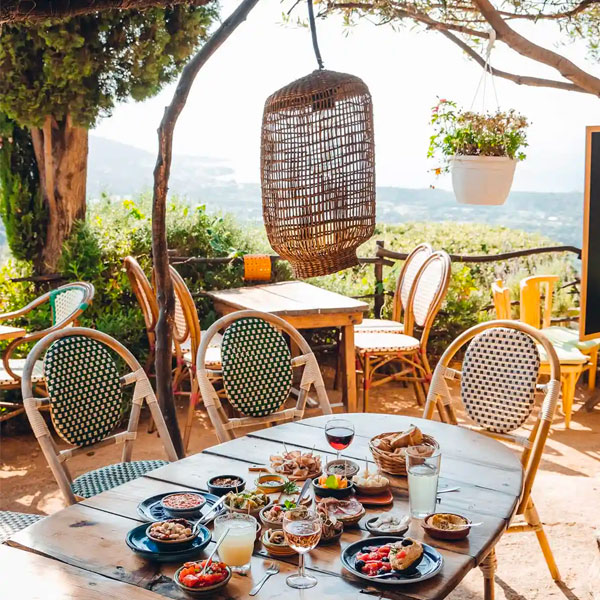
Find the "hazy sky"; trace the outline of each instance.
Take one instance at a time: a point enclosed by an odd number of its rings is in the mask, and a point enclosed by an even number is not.
[[[450,182],[443,178],[436,181],[428,171],[435,165],[425,157],[430,132],[428,122],[431,107],[439,96],[455,100],[468,108],[471,104],[482,70],[439,34],[378,27],[366,21],[347,32],[338,18],[317,22],[322,54],[327,68],[359,75],[370,88],[374,102],[377,176],[378,185],[420,188],[433,184],[446,189]],[[259,178],[259,130],[265,98],[287,83],[312,71],[316,65],[307,29],[281,25],[281,14],[284,7],[278,0],[262,0],[248,18],[210,60],[198,76],[176,129],[174,156],[187,154],[222,158],[234,169],[239,182],[257,182]],[[514,189],[538,191],[570,191],[583,189],[584,125],[600,124],[600,101],[588,95],[516,85],[498,78],[496,85],[501,109],[515,108],[530,118],[528,159],[517,167]],[[156,132],[164,107],[170,100],[175,86],[169,86],[158,96],[141,104],[132,102],[118,106],[111,117],[100,121],[95,134],[156,152]],[[492,63],[499,68],[540,76],[556,77],[551,70],[516,55],[498,43],[492,54]],[[530,25],[530,32],[538,43],[551,48],[558,38],[551,26]],[[600,76],[600,68],[585,62],[583,47],[571,46],[559,49]],[[222,17],[230,13],[238,1],[222,0]],[[495,100],[488,86],[485,108],[496,109]],[[301,3],[295,12],[304,18],[305,6]],[[481,93],[474,104],[477,109],[482,107]]]

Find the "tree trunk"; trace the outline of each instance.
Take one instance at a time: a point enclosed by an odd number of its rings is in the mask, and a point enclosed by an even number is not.
[[[48,209],[48,219],[45,243],[41,253],[33,265],[37,274],[46,274],[55,272],[62,252],[63,243],[69,236],[76,222],[85,218],[86,208],[86,188],[88,141],[88,129],[75,126],[69,116],[58,122],[48,115],[42,128],[32,128],[31,132],[44,201]]]

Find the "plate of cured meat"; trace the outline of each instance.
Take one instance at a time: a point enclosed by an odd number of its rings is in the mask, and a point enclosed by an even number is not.
[[[318,477],[322,472],[322,468],[321,457],[315,454],[311,451],[303,452],[296,450],[270,456],[271,471],[284,475],[291,481],[305,481],[306,479]]]
[[[318,503],[318,510],[334,518],[338,521],[342,522],[345,527],[348,526],[356,525],[365,514],[365,510],[362,504],[354,498],[343,500],[331,497],[321,499]]]

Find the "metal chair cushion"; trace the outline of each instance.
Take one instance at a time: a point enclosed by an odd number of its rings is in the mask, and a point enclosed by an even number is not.
[[[485,331],[474,337],[466,351],[462,367],[461,386],[462,399],[467,413],[479,426],[496,433],[508,433],[520,427],[533,411],[536,385],[540,366],[540,357],[534,340],[524,332],[506,328],[493,328]]]
[[[0,543],[2,543],[16,533],[43,518],[41,515],[21,513],[9,511],[0,511]]]
[[[285,340],[275,327],[260,318],[250,317],[236,320],[226,330],[223,336],[221,352],[222,360],[223,381],[227,396],[232,405],[246,416],[266,416],[278,410],[288,398],[292,384],[291,355]]]
[[[74,494],[84,498],[88,498],[105,491],[138,478],[153,470],[168,464],[168,462],[163,460],[145,460],[120,463],[106,466],[84,474],[78,477],[72,482],[71,487]]]
[[[51,345],[44,358],[44,369],[50,400],[50,407],[53,424],[60,437],[71,444],[81,446],[93,444],[103,439],[110,433],[120,420],[122,403],[122,395],[119,374],[115,363],[104,345],[93,339],[81,336],[62,337]]]
[[[80,308],[84,309],[88,307],[83,301],[86,295],[86,290],[83,286],[72,285],[67,288],[54,290],[50,294],[50,302],[52,310],[53,325],[61,323],[67,319]]]
[[[404,329],[404,325],[398,321],[386,319],[364,319],[361,323],[354,326],[354,330],[355,334],[368,332],[371,333],[403,333]]]

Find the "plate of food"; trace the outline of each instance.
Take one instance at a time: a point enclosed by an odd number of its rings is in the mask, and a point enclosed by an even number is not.
[[[298,450],[270,456],[271,471],[284,475],[292,481],[302,481],[319,476],[322,472],[321,456],[315,455],[313,451],[302,452]]]
[[[354,477],[353,482],[356,492],[365,495],[377,495],[382,493],[389,489],[390,485],[390,480],[386,477],[377,472],[366,470]]]
[[[343,532],[344,527],[343,522],[339,520],[334,516],[330,516],[325,505],[321,505],[317,504],[317,512],[321,518],[322,527],[319,545],[331,544],[340,538]]]
[[[440,572],[443,564],[443,557],[435,548],[409,537],[387,536],[369,538],[367,544],[365,540],[358,541],[347,546],[342,553],[341,558],[342,563],[347,570],[360,578],[380,584],[393,585],[399,585],[413,583],[432,578]]]
[[[261,540],[268,553],[273,556],[291,556],[296,554],[296,551],[291,548],[287,543],[282,529],[269,528],[264,533]]]
[[[184,549],[190,547],[197,535],[196,523],[180,518],[176,518],[152,523],[146,528],[146,534],[157,546],[160,550],[175,550]]]
[[[369,532],[374,535],[400,535],[404,533],[408,530],[410,523],[410,519],[409,515],[401,514],[396,514],[390,512],[368,519],[365,524],[365,525]]]
[[[352,481],[350,481],[342,475],[337,474],[328,475],[324,474],[319,477],[312,480],[312,485],[314,493],[321,498],[333,497],[334,498],[343,499],[348,497],[354,492],[354,486]]]
[[[425,531],[432,537],[445,540],[459,540],[467,537],[471,528],[471,521],[465,517],[452,513],[434,513],[425,517],[422,526]]]
[[[223,496],[232,491],[237,492],[243,491],[245,488],[246,482],[244,478],[236,475],[218,475],[208,480],[207,485],[209,492],[219,497]]]
[[[229,511],[236,512],[252,515],[250,516],[258,517],[260,512],[264,507],[269,506],[272,502],[268,495],[258,490],[248,490],[241,492],[230,492],[225,497],[224,505]]]
[[[196,521],[202,519],[203,514],[209,510],[219,499],[219,497],[210,493],[198,492],[190,492],[190,490],[162,493],[148,498],[139,503],[137,509],[138,513],[144,521],[150,522],[159,521],[164,521],[175,516],[184,516],[187,520]],[[175,515],[164,507],[162,503],[165,498],[169,496],[175,496],[178,494],[184,495],[191,494],[195,496],[201,496],[204,500],[201,504],[198,510],[186,512],[182,515]],[[216,515],[226,512],[223,506]]]
[[[288,500],[281,504],[271,504],[261,509],[259,514],[261,522],[267,527],[274,529],[282,529],[283,523],[283,516],[286,511],[297,507],[297,504],[292,501]]]
[[[328,475],[342,475],[351,480],[359,471],[360,469],[359,465],[355,462],[348,459],[339,459],[328,462],[325,466],[325,473]]]
[[[198,562],[187,562],[180,568],[176,572],[173,579],[177,587],[182,590],[190,596],[201,597],[212,596],[213,593],[227,585],[232,575],[231,569],[225,563],[214,561],[209,564],[204,574],[201,574],[206,561]]]
[[[344,526],[349,526],[356,525],[365,514],[365,510],[362,504],[353,498],[346,500],[341,500],[332,497],[320,499],[317,505],[317,510],[326,513],[328,517],[333,517],[342,522]]]

